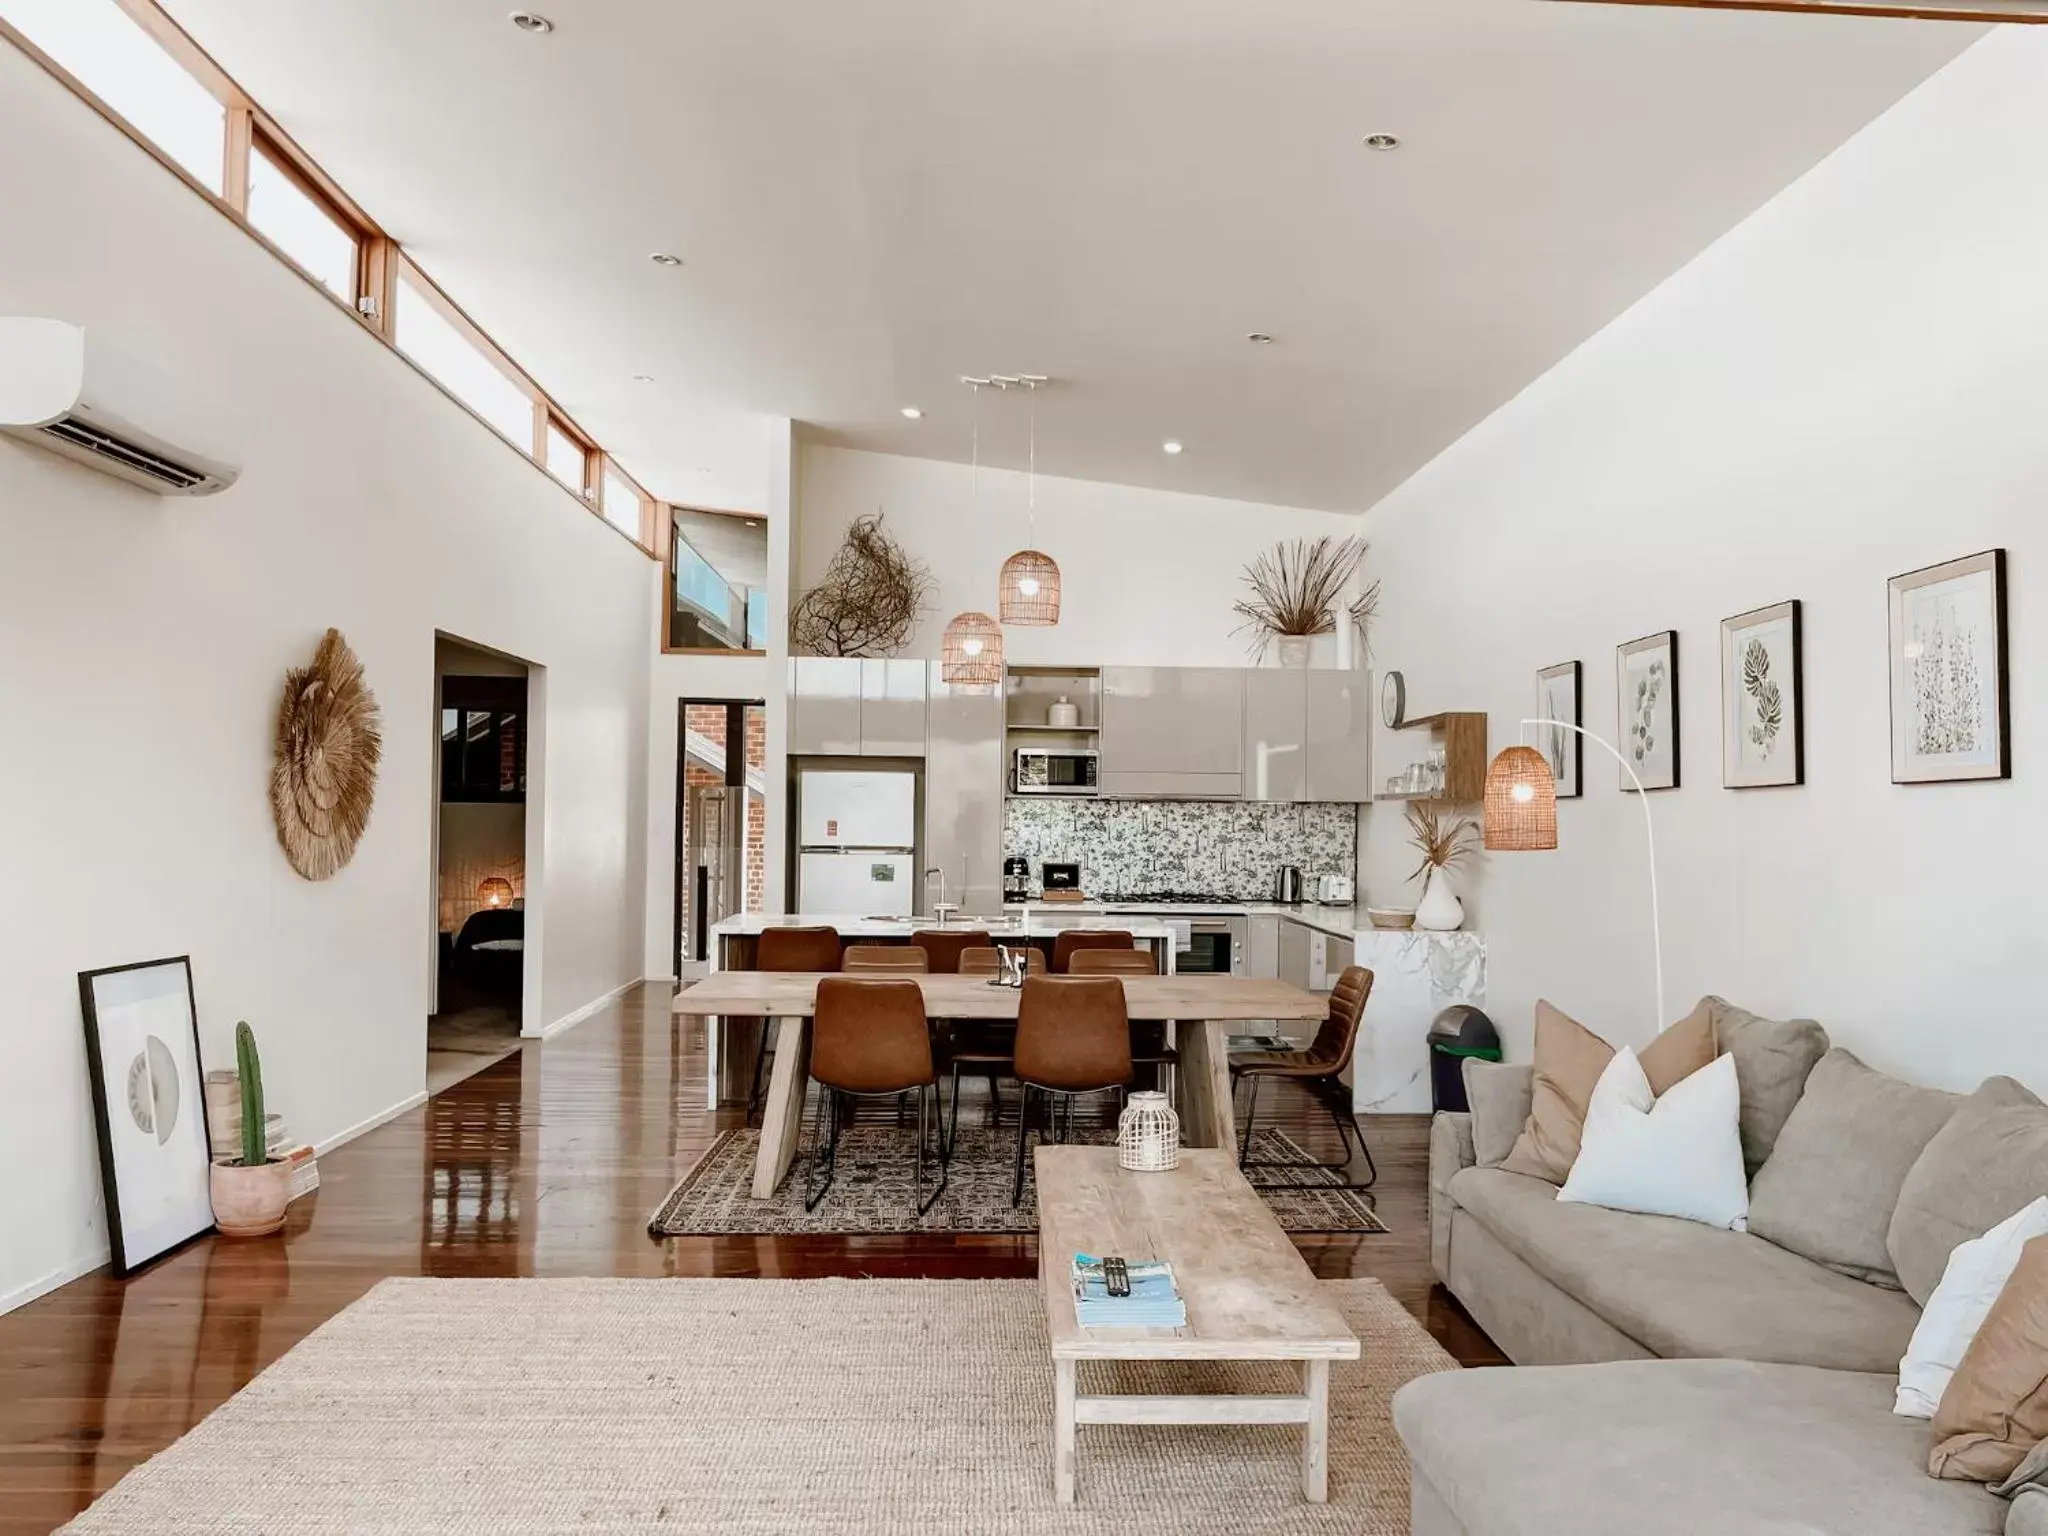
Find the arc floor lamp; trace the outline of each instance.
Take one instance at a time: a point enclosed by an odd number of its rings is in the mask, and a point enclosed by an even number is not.
[[[1550,851],[1558,848],[1556,782],[1549,760],[1532,746],[1519,744],[1503,749],[1489,764],[1483,795],[1483,842],[1490,851]],[[1621,766],[1635,786],[1643,810],[1648,851],[1657,1008],[1655,1028],[1662,1029],[1669,1021],[1665,1001],[1654,831],[1649,797],[1633,767],[1611,742],[1577,725],[1554,719],[1524,719],[1520,728],[1553,728],[1568,731],[1605,749]]]

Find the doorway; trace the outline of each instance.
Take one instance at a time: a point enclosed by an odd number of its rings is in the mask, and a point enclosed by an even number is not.
[[[683,981],[703,974],[713,953],[715,926],[726,917],[763,911],[766,868],[766,709],[762,701],[700,700],[679,701],[674,899],[674,974]]]
[[[436,787],[434,829],[434,964],[427,1034],[427,1091],[436,1094],[518,1049],[522,1024],[528,914],[527,805],[531,722],[528,667],[521,661],[444,636],[436,636]]]

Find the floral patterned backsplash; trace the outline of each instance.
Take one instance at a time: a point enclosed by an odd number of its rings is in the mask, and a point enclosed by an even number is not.
[[[1271,804],[1234,802],[1146,801],[1024,796],[1006,799],[1003,844],[1005,856],[1022,855],[1030,860],[1032,892],[1041,890],[1043,860],[1079,862],[1083,891],[1090,896],[1172,890],[1250,900],[1270,900],[1276,869],[1287,864],[1299,865],[1309,882],[1319,875],[1355,873],[1358,806],[1351,804]]]

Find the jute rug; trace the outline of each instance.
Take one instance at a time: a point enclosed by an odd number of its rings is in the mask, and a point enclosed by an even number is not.
[[[98,1536],[302,1536],[373,1532],[380,1536],[540,1536],[544,1534],[868,1532],[991,1536],[1152,1531],[1406,1536],[1408,1462],[1389,1421],[1389,1396],[1404,1381],[1454,1364],[1376,1281],[1328,1281],[1330,1295],[1363,1341],[1362,1360],[1333,1366],[1329,1504],[1310,1507],[1299,1494],[1299,1431],[1279,1427],[1081,1428],[1078,1504],[1055,1503],[1050,1470],[1051,1373],[1040,1292],[1032,1281],[389,1280],[325,1325],[177,1443],[130,1474],[66,1530]],[[1176,1366],[1176,1389],[1287,1390],[1281,1366]],[[1160,1368],[1083,1367],[1083,1390],[1162,1388]]]
[[[750,1192],[760,1133],[753,1129],[725,1132],[660,1205],[648,1225],[655,1236],[742,1234],[878,1234],[929,1231],[1008,1233],[1037,1231],[1035,1181],[1027,1177],[1023,1203],[1011,1206],[1015,1145],[1015,1128],[960,1128],[946,1191],[921,1219],[913,1211],[914,1131],[856,1124],[842,1134],[836,1181],[815,1212],[803,1210],[804,1164],[802,1156],[773,1200],[755,1201]],[[1341,1189],[1283,1190],[1261,1188],[1260,1192],[1284,1230],[1304,1232],[1386,1233],[1369,1197]],[[1292,1169],[1253,1169],[1253,1185],[1276,1178],[1337,1185],[1338,1176],[1313,1171],[1311,1158],[1282,1132],[1255,1131],[1254,1159],[1293,1164]],[[1114,1141],[1113,1129],[1077,1127],[1076,1140],[1104,1144]]]

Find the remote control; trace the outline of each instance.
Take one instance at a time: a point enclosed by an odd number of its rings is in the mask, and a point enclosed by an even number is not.
[[[1127,1297],[1132,1294],[1127,1266],[1124,1258],[1112,1256],[1104,1259],[1105,1284],[1108,1295],[1117,1298]]]

